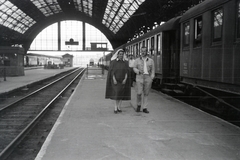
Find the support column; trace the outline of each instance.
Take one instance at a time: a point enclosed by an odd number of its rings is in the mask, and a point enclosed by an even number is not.
[[[86,48],[86,35],[85,22],[82,22],[82,28],[83,40],[82,41],[83,51],[85,51],[86,50],[85,46]]]
[[[58,51],[61,51],[61,24],[59,20],[58,25]]]

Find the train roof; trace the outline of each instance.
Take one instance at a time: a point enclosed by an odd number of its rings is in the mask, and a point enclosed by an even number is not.
[[[205,0],[205,1],[191,8],[183,14],[183,15],[180,21],[181,22],[185,21],[193,17],[195,17],[207,11],[217,7],[222,4],[228,2],[226,1],[231,1],[229,0]]]
[[[53,58],[63,58],[59,56],[54,56],[42,54],[31,53],[27,53],[29,54],[26,54],[27,57],[27,55],[34,56],[46,57]]]
[[[157,27],[156,29],[160,28],[161,31],[165,31],[174,30],[178,27],[180,19],[181,19],[181,16],[177,16],[179,17],[175,17],[171,19],[162,25]]]
[[[178,28],[180,19],[181,19],[181,16],[177,16],[179,17],[175,17],[171,19],[165,23],[152,30],[145,34],[139,37],[128,43],[128,44],[132,44],[138,42],[139,40],[146,39],[148,37],[150,37],[156,34],[157,33],[161,32],[166,31],[174,30]]]

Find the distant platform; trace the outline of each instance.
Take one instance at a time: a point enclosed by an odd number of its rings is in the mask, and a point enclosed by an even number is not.
[[[6,81],[5,82],[3,77],[0,77],[0,94],[4,93],[9,92],[16,89],[27,85],[33,83],[47,78],[68,70],[73,69],[72,67],[68,67],[70,68],[58,69],[50,69],[36,68],[38,69],[31,68],[31,69],[29,68],[24,71],[26,75],[22,76],[10,77],[6,77]]]

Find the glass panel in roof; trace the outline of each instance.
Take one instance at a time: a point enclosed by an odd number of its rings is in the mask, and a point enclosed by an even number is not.
[[[109,29],[114,31],[114,30],[113,26],[110,26]]]
[[[118,9],[117,7],[113,7],[112,9],[115,13]]]
[[[84,13],[85,13],[91,17],[92,15],[92,0],[87,1],[89,0],[84,0],[82,1],[84,9]]]
[[[139,7],[145,0],[108,0],[108,3],[105,12],[102,22],[105,26],[109,28],[111,31],[115,33],[124,25],[123,22],[127,22],[130,17],[134,14]],[[113,27],[114,24],[118,24],[118,27]],[[108,24],[105,22],[109,22],[110,26],[105,25]]]
[[[9,23],[8,21],[5,21],[3,25],[8,27]]]
[[[75,8],[76,9],[81,12],[83,12],[83,9],[81,4],[81,0],[73,0]]]
[[[124,10],[120,10],[118,13],[119,18],[120,17],[123,17],[126,12]]]
[[[53,14],[62,12],[62,10],[57,1],[58,0],[41,0],[35,1],[37,0],[29,0],[46,16],[48,16],[53,15]]]
[[[122,27],[124,24],[121,20],[120,22],[119,20],[118,27]]]
[[[13,20],[14,19],[10,17],[6,20],[9,22],[12,22]]]
[[[122,8],[120,9],[124,9],[127,10],[131,4],[128,2],[127,3],[123,3]]]
[[[9,26],[7,27],[12,28],[13,26],[13,24],[9,24]]]
[[[83,12],[89,16],[92,17],[92,2],[93,4],[92,0],[73,0],[74,4],[75,7],[78,11]]]
[[[138,4],[139,5],[140,5],[146,0],[135,0]]]
[[[111,14],[109,16],[111,20],[115,15],[116,14]]]
[[[138,7],[138,3],[137,2],[133,2],[131,6],[129,6],[134,8],[132,9],[137,9]]]
[[[32,18],[25,14],[22,10],[18,9],[18,7],[12,4],[10,1],[6,0],[1,0],[0,3],[0,25],[2,25],[18,32],[23,34],[26,30],[34,24],[36,23]],[[27,22],[27,24],[24,24],[24,22]]]
[[[133,5],[129,7],[128,11],[129,13],[133,13],[136,9],[136,7],[134,7]]]
[[[109,27],[111,25],[107,22],[105,23],[106,27]]]
[[[12,15],[12,17],[16,18],[18,15],[15,11]]]

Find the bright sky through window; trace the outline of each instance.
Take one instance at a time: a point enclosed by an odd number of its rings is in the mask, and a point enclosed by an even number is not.
[[[81,50],[83,49],[82,42],[82,36],[83,38],[82,31],[82,22],[80,21],[73,21],[67,20],[69,21],[61,21],[61,50],[67,50],[72,51]],[[54,23],[46,28],[40,33],[37,36],[32,43],[30,47],[30,50],[45,50],[54,51],[58,50],[58,30],[57,23]],[[90,50],[90,43],[92,42],[97,43],[95,42],[103,43],[107,43],[108,50],[112,50],[112,47],[110,43],[104,34],[101,33],[98,29],[91,25],[86,23],[86,50]],[[65,41],[68,41],[72,38],[75,42],[78,41],[80,45],[65,45]]]

